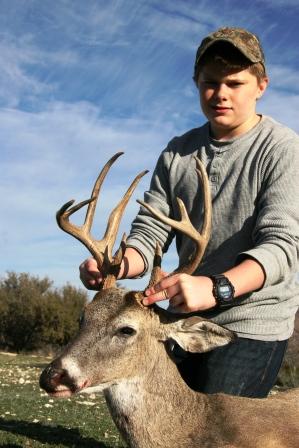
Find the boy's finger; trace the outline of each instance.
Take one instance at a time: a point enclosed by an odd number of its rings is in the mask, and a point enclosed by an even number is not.
[[[143,304],[147,306],[148,305],[150,305],[159,301],[168,300],[169,298],[167,295],[167,291],[165,290],[161,290],[163,291],[158,292],[147,297],[143,299]]]
[[[175,275],[167,277],[166,277],[162,279],[162,280],[152,287],[145,290],[145,295],[148,296],[153,295],[157,293],[161,292],[171,287],[177,283],[177,278],[179,278]],[[163,300],[165,299],[160,299]]]

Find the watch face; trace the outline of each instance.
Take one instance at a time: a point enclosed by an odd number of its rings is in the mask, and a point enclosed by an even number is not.
[[[219,286],[218,290],[219,292],[219,294],[223,300],[229,300],[231,299],[232,291],[230,286],[228,285],[222,285],[224,286]]]
[[[220,308],[226,308],[234,305],[234,293],[235,291],[233,286],[227,278],[223,275],[219,274],[219,275],[210,276],[213,282],[213,294],[216,300],[217,306]]]

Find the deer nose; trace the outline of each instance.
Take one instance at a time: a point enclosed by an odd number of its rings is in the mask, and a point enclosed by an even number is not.
[[[56,389],[58,385],[63,384],[68,377],[67,371],[66,370],[51,364],[49,366],[45,368],[40,377],[40,387],[48,392],[50,392]]]

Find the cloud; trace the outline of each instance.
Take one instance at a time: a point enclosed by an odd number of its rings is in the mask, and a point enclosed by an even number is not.
[[[59,34],[62,33],[68,39],[70,44],[75,43],[93,47],[98,45],[103,46],[103,45],[124,46],[127,42],[128,28],[133,21],[139,8],[136,2],[130,1],[126,2],[101,2],[89,0],[88,4],[70,1],[56,2],[53,8],[49,8],[49,3],[43,7],[44,13],[47,18],[48,28],[56,30]],[[126,16],[127,8],[130,10],[130,15]]]
[[[263,6],[268,5],[269,7],[274,8],[280,9],[281,8],[285,9],[290,8],[295,8],[295,9],[299,7],[298,1],[296,0],[261,0],[257,3],[260,3],[262,7]]]
[[[13,268],[24,271],[42,273],[48,265],[50,273],[56,261],[61,264],[64,259],[65,275],[68,275],[69,269],[75,262],[71,259],[75,252],[81,254],[83,249],[58,229],[55,222],[55,211],[64,203],[73,197],[80,201],[90,197],[93,183],[101,168],[111,155],[120,150],[128,152],[116,162],[107,178],[99,206],[99,214],[95,222],[97,238],[103,234],[108,214],[123,195],[136,174],[146,168],[152,169],[158,155],[167,142],[167,133],[170,137],[175,132],[171,124],[151,122],[140,119],[108,119],[101,116],[100,110],[91,104],[83,103],[73,104],[53,103],[45,110],[38,112],[28,112],[4,109],[0,111],[0,142],[3,149],[0,188],[2,219],[0,226],[1,248],[2,257],[0,263],[2,271]],[[129,224],[139,208],[133,199],[127,209],[127,213],[121,228],[121,232],[129,230]],[[141,183],[135,197],[142,197],[142,192],[149,184],[150,174]],[[73,218],[78,225],[83,219],[83,212],[77,217]],[[83,258],[77,257],[77,266]]]
[[[33,36],[29,34],[24,34],[20,40],[16,37],[8,33],[4,33],[0,42],[0,63],[2,68],[0,75],[0,104],[6,107],[15,108],[20,107],[22,103],[26,102],[36,107],[36,102],[38,98],[42,98],[46,96],[53,95],[58,88],[58,82],[49,81],[47,77],[41,76],[41,72],[45,70],[50,66],[68,67],[78,62],[78,55],[73,51],[69,49],[64,51],[49,51],[38,47],[34,42]]]
[[[268,70],[270,81],[268,89],[258,105],[258,110],[265,114],[273,117],[273,118],[291,128],[297,132],[299,132],[299,126],[297,112],[299,105],[298,71],[292,67],[278,64],[270,64]]]
[[[289,66],[282,65],[276,64],[269,64],[268,69],[270,80],[270,87],[276,90],[283,90],[292,93],[299,93],[299,85],[298,80],[299,82],[298,70],[293,67]]]
[[[0,75],[0,102],[9,107],[18,107],[21,98],[24,94],[28,96],[34,96],[39,94],[44,90],[50,89],[50,87],[43,83],[38,81],[34,76],[29,74],[25,67],[28,64],[32,64],[37,62],[37,56],[34,50],[28,45],[23,42],[21,47],[15,42],[5,38],[0,43],[0,63],[2,68]]]
[[[263,103],[262,112],[273,117],[273,118],[289,127],[298,133],[299,129],[298,118],[296,110],[298,110],[299,104],[299,95],[290,95],[277,92],[270,93],[272,94],[264,98]]]

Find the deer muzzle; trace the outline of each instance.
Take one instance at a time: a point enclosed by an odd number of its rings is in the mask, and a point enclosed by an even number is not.
[[[79,381],[73,377],[67,369],[63,368],[59,360],[55,360],[44,369],[40,377],[39,383],[41,388],[46,391],[50,395],[56,397],[68,397],[81,390],[86,388],[88,385],[88,380]]]

